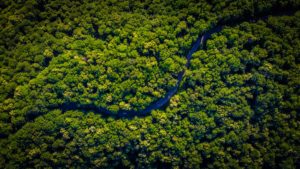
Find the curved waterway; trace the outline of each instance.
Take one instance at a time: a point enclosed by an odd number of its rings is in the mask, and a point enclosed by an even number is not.
[[[129,110],[130,111],[124,110],[120,110],[116,113],[112,112],[106,108],[97,106],[93,104],[68,103],[65,103],[61,105],[57,106],[51,106],[48,108],[59,108],[63,110],[64,111],[72,110],[93,111],[96,113],[100,113],[106,115],[118,117],[126,117],[143,116],[147,115],[153,110],[161,108],[169,102],[172,96],[173,96],[177,93],[180,83],[181,83],[185,73],[185,69],[178,74],[177,82],[176,85],[167,92],[164,97],[161,98],[147,106],[145,109],[137,111]],[[222,23],[222,21],[216,26],[207,31],[203,34],[197,38],[197,39],[193,44],[186,57],[186,63],[185,65],[187,69],[189,67],[192,56],[197,50],[202,49],[205,45],[206,41],[210,38],[212,34],[220,32],[222,30],[223,26],[234,26],[246,21],[254,22],[260,19],[264,19],[263,20],[267,19],[269,15],[260,15],[253,19],[254,18],[240,19],[238,18],[234,19],[228,23]],[[284,12],[280,12],[280,13],[276,15],[272,14],[272,16],[280,16],[293,13],[293,11],[286,11]]]
[[[178,74],[177,81],[176,85],[167,92],[164,97],[163,97],[152,103],[144,109],[142,110],[137,111],[129,110],[130,111],[124,110],[120,110],[119,112],[115,113],[114,113],[110,111],[106,108],[97,106],[93,104],[89,104],[69,103],[65,103],[63,104],[58,107],[65,111],[70,110],[82,109],[83,110],[91,110],[97,112],[105,113],[106,115],[110,115],[120,117],[144,116],[151,112],[153,110],[161,108],[163,106],[170,101],[171,98],[177,93],[180,83],[181,83],[185,73],[185,69]],[[216,26],[203,34],[203,35],[198,37],[196,41],[193,44],[186,57],[186,63],[185,65],[187,69],[189,67],[192,56],[199,48],[203,48],[203,47],[205,43],[211,36],[214,33],[220,32],[222,30],[222,26]]]

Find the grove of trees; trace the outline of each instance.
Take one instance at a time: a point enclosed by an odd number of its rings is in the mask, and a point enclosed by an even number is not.
[[[300,168],[300,55],[300,19],[300,0],[223,0],[199,0],[144,0],[140,1],[124,0],[82,0],[78,1],[66,0],[7,0],[0,3],[0,168],[292,168]],[[177,91],[167,104],[142,116],[119,117],[115,115],[122,111],[138,112],[162,98],[176,86],[180,72],[185,72]],[[212,34],[192,56],[188,67],[186,56],[197,39],[217,26],[222,26],[221,30]],[[112,112],[107,115],[102,109]],[[97,112],[92,107],[99,107]]]

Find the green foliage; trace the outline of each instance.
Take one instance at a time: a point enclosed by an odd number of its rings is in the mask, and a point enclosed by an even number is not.
[[[299,9],[300,2],[293,0],[252,1],[248,0],[204,1],[163,0],[127,1],[112,0],[96,1],[58,1],[34,0],[16,1],[8,0],[0,3],[0,168],[295,168],[299,167],[300,145],[300,121],[299,40],[300,12],[294,12]],[[131,112],[140,112],[165,96],[176,87],[175,94],[167,104],[145,116],[130,117]],[[187,68],[187,55],[196,39],[219,24],[224,26],[221,31],[212,32],[212,36],[205,37],[200,49],[193,53]],[[273,16],[279,9],[291,12]],[[184,72],[182,83],[177,84],[181,72]],[[125,112],[130,116],[117,116]]]

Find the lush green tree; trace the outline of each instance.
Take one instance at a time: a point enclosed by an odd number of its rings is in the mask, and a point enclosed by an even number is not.
[[[124,1],[114,0],[92,1],[27,0],[19,1],[7,0],[0,3],[0,168],[297,168],[299,164],[300,145],[299,120],[299,17],[299,1],[291,0],[282,1],[278,0],[201,1],[165,0]],[[150,107],[158,105],[164,101],[167,102],[157,107],[147,114],[143,111]],[[193,48],[193,44],[202,39],[199,49]],[[186,56],[193,50],[190,63]]]

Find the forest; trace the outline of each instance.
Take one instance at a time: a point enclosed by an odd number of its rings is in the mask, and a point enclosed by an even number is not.
[[[0,169],[31,168],[164,168],[253,169],[261,168],[272,169],[300,169],[300,0],[91,0],[0,0]]]

